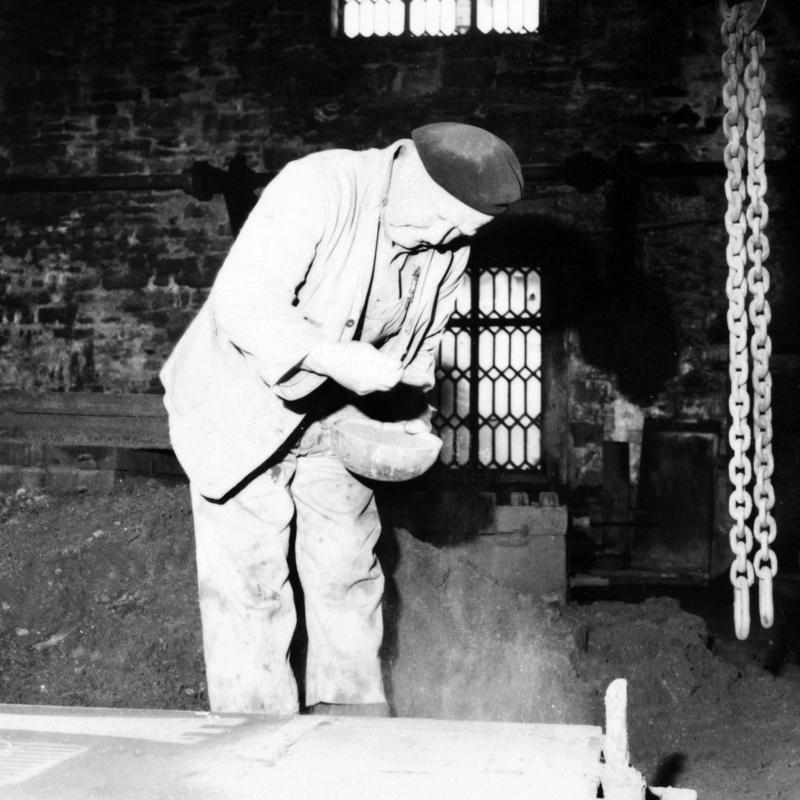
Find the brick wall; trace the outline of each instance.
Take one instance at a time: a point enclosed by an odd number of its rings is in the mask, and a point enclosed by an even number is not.
[[[223,169],[239,153],[255,171],[271,171],[297,155],[333,146],[384,146],[422,122],[454,118],[486,126],[506,138],[526,163],[559,163],[582,149],[612,160],[623,145],[633,148],[641,161],[719,161],[722,146],[719,18],[711,2],[631,0],[615,3],[551,0],[550,30],[544,38],[499,36],[409,40],[342,40],[329,37],[327,3],[308,0],[143,0],[135,4],[5,0],[0,6],[0,176],[177,175],[203,160]],[[610,185],[585,192],[553,183],[532,185],[515,218],[517,233],[530,231],[530,257],[545,273],[552,325],[561,332],[570,448],[561,466],[568,485],[598,485],[602,439],[638,437],[643,413],[724,420],[726,405],[725,329],[723,195],[720,179],[645,182],[637,204],[639,236],[622,257],[610,233],[615,225]],[[158,367],[202,301],[232,239],[223,198],[203,202],[182,191],[73,191],[0,194],[0,389],[129,392],[158,392]],[[798,65],[796,39],[800,14],[791,4],[772,3],[761,27],[768,39],[768,158],[796,159]],[[797,245],[791,210],[796,184],[771,185],[776,350],[788,350],[798,331],[792,308],[798,293],[791,262]],[[618,270],[621,256],[634,271]]]

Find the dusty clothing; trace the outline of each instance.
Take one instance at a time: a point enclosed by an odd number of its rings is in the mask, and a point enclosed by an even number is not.
[[[380,226],[393,161],[401,146],[414,146],[405,139],[385,149],[359,152],[340,150],[317,153],[289,164],[265,189],[228,255],[206,303],[177,345],[161,372],[173,448],[195,487],[207,498],[221,498],[258,467],[292,435],[305,416],[292,404],[320,386],[324,378],[298,367],[318,340],[351,341],[360,329],[375,274],[389,263],[377,263],[383,235]],[[427,250],[410,255],[403,267],[404,276],[418,272],[418,283],[400,330],[382,346],[404,357],[406,365],[418,358],[428,370],[432,387],[434,355],[442,330],[454,307],[456,290],[468,258],[467,246],[454,251]]]
[[[305,703],[379,703],[385,701],[378,655],[383,633],[381,607],[384,579],[373,550],[381,531],[373,494],[331,454],[322,424],[314,423],[291,453],[224,504],[210,503],[194,489],[192,499],[195,522],[199,592],[209,700],[212,710],[288,715],[298,711],[298,693],[287,656],[297,620],[287,564],[291,522],[296,510],[297,520],[295,555],[298,573],[303,589],[308,639]]]
[[[192,484],[201,610],[209,694],[212,710],[293,713],[298,705],[297,688],[287,659],[296,617],[287,564],[291,522],[296,521],[296,564],[305,595],[308,647],[305,703],[376,703],[384,700],[380,672],[382,572],[373,552],[380,531],[373,491],[348,472],[319,437],[331,418],[309,416],[308,396],[315,396],[326,378],[302,369],[300,364],[319,340],[348,341],[358,337],[401,357],[404,364],[424,367],[433,386],[434,356],[443,327],[452,312],[469,248],[400,253],[388,241],[381,224],[393,162],[402,146],[414,147],[405,139],[383,150],[322,152],[291,163],[267,186],[223,264],[209,298],[176,347],[161,373],[173,447]]]

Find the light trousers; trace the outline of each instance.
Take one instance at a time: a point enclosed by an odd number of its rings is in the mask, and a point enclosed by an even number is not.
[[[224,503],[209,502],[192,488],[199,593],[208,694],[212,712],[244,712],[289,715],[298,712],[298,688],[288,659],[297,618],[288,565],[291,525],[296,522],[295,561],[304,596],[308,645],[305,680],[305,705],[328,703],[360,704],[385,702],[379,654],[383,633],[381,604],[385,579],[373,550],[380,534],[380,524],[373,491],[349,472],[330,450],[326,423],[315,422],[285,459],[257,477]]]

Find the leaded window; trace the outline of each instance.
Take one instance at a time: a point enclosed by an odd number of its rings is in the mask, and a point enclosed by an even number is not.
[[[480,268],[471,264],[462,284],[456,308],[441,342],[437,372],[437,383],[432,402],[439,410],[433,424],[444,442],[440,460],[445,467],[483,469],[504,472],[527,472],[539,470],[541,462],[542,354],[540,276],[531,266],[512,265]]]
[[[408,34],[415,36],[453,36],[471,32],[525,34],[538,32],[541,20],[541,0],[334,0],[332,8],[334,33],[342,32],[346,37],[398,36]]]

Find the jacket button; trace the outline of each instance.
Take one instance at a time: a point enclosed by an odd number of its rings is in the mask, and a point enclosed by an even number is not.
[[[355,323],[356,322],[352,319],[348,319],[345,324],[348,328],[353,326]]]

